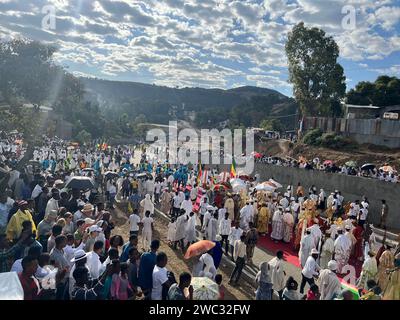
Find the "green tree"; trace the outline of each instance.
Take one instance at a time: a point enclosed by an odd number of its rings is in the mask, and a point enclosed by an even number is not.
[[[265,119],[261,121],[260,126],[262,128],[267,131],[278,131],[280,132],[284,130],[282,123],[277,119]]]
[[[351,89],[347,94],[347,103],[351,104],[360,105],[370,105],[383,106],[400,105],[400,80],[396,77],[391,77],[384,75],[377,78],[375,82],[362,81],[357,84],[354,89]]]
[[[306,28],[302,22],[294,26],[289,35],[285,48],[289,66],[289,82],[293,84],[293,90],[295,98],[299,105],[303,115],[322,115],[331,116],[338,112],[331,109],[335,106],[334,102],[339,101],[345,94],[346,89],[345,78],[342,66],[337,61],[339,54],[339,50],[338,46],[332,37],[326,36],[323,30],[316,28]]]
[[[92,139],[92,135],[90,133],[83,129],[76,135],[76,139],[79,143],[84,144],[89,143]]]

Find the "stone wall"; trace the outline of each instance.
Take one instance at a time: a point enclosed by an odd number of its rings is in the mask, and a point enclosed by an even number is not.
[[[336,189],[340,190],[346,201],[352,201],[366,195],[370,203],[369,217],[369,221],[373,223],[379,223],[381,203],[381,199],[385,199],[389,207],[389,214],[387,224],[390,229],[400,230],[400,184],[396,184],[367,178],[330,173],[326,173],[321,171],[300,169],[296,168],[277,166],[265,164],[256,164],[255,172],[259,173],[262,181],[272,178],[284,185],[285,188],[288,184],[296,186],[299,181],[306,190],[312,185],[315,185],[318,189],[323,188],[328,195]]]
[[[372,144],[386,146],[390,148],[400,148],[400,121],[396,120],[374,119],[354,119],[334,118],[312,117],[308,117],[304,119],[303,129],[308,130],[318,128],[325,132],[332,132],[344,135],[353,139],[359,143],[370,143]]]

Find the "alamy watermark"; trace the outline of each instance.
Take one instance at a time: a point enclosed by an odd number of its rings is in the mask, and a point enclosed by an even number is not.
[[[43,17],[41,22],[42,26],[42,29],[47,30],[55,30],[56,28],[56,7],[53,5],[46,5],[44,6],[43,6],[41,11],[44,16]]]
[[[157,161],[162,162],[168,161],[169,164],[186,164],[190,163],[195,164],[199,163],[206,164],[232,164],[233,160],[240,169],[247,174],[251,174],[254,169],[254,132],[250,129],[243,130],[239,129],[232,130],[226,129],[220,131],[217,129],[201,129],[199,134],[195,129],[185,128],[178,132],[177,121],[170,121],[169,126],[168,133],[161,129],[156,128],[148,131],[146,135],[146,141],[151,143],[149,149],[153,151],[157,156]],[[243,148],[243,143],[245,139],[245,148]]]
[[[341,13],[344,15],[341,22],[342,28],[346,30],[354,30],[356,27],[356,9],[354,6],[350,5],[346,5],[342,7]]]

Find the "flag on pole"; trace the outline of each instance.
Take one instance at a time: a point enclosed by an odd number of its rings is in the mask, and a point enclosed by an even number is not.
[[[201,161],[199,161],[198,166],[198,170],[197,181],[197,185],[200,186],[200,183],[202,174],[202,170]]]
[[[230,172],[230,176],[231,178],[235,178],[236,176],[236,166],[235,161],[233,156],[232,158],[232,162]]]

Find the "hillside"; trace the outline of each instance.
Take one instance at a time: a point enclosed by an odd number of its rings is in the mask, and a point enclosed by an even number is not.
[[[194,124],[198,126],[213,126],[224,120],[230,119],[233,125],[258,126],[260,121],[270,115],[286,115],[295,113],[297,108],[293,100],[275,90],[249,86],[241,87],[227,90],[217,89],[191,88],[176,88],[133,82],[110,81],[97,79],[81,78],[81,81],[85,88],[87,100],[99,103],[100,108],[110,116],[126,113],[128,117],[132,118],[141,114],[145,115],[147,120],[151,122],[165,123],[170,119],[188,119],[188,112],[192,111],[196,113]],[[242,116],[241,112],[246,112],[246,117]]]

